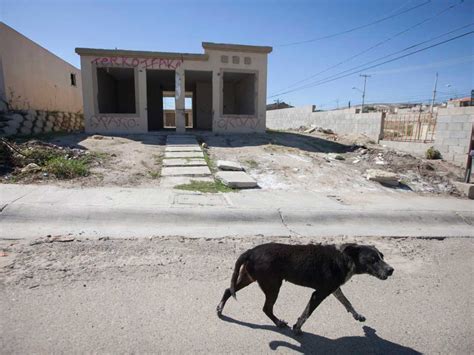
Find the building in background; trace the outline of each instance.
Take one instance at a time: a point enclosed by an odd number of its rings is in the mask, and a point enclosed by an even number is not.
[[[87,132],[110,133],[143,133],[165,129],[172,129],[182,133],[187,129],[207,130],[215,132],[240,133],[265,132],[266,124],[267,56],[272,51],[272,47],[209,43],[203,42],[204,54],[200,54],[76,48],[76,52],[81,56],[81,67],[83,87],[85,126]],[[166,104],[166,99],[174,98],[174,108]]]
[[[73,113],[82,112],[82,91],[80,70],[55,55],[0,21],[0,97],[4,103],[8,103],[9,107],[13,109],[27,109]]]

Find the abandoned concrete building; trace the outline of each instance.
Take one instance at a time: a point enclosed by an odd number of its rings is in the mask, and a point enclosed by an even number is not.
[[[272,47],[211,43],[203,41],[204,54],[200,54],[76,48],[76,53],[81,56],[85,126],[86,132],[109,133],[143,133],[162,130],[174,130],[179,133],[191,129],[227,133],[265,132],[267,71],[267,55],[272,51]]]

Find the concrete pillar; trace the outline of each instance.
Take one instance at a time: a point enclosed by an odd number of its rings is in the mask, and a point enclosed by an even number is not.
[[[139,110],[138,115],[139,113],[141,123],[140,126],[141,127],[140,131],[144,133],[148,132],[148,122],[147,99],[147,95],[146,70],[140,68],[137,72],[137,76],[138,98],[138,106]]]
[[[184,68],[180,65],[175,72],[175,100],[176,120],[175,118],[176,126],[176,133],[184,133],[186,129],[185,126],[185,83]]]
[[[218,70],[214,70],[212,74],[212,108],[213,106],[212,115],[212,131],[216,132],[218,129],[217,121],[220,116],[220,112],[221,96],[223,92],[223,88],[221,86],[221,74]]]

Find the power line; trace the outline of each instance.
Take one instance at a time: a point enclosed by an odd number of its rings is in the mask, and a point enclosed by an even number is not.
[[[338,36],[362,29],[385,21],[399,16],[406,13],[414,10],[418,8],[426,5],[432,1],[428,0],[423,3],[414,6],[405,10],[400,11],[392,15],[384,17],[375,21],[346,30],[328,35],[307,40],[282,44],[273,45],[276,47],[284,47],[302,44],[309,43],[325,39],[333,38]]]
[[[273,95],[269,96],[269,98],[281,95],[311,87],[317,86],[329,82],[333,81],[355,74],[360,73],[367,70],[410,56],[415,54],[438,46],[452,41],[466,36],[474,33],[474,31],[470,31],[462,34],[434,44],[420,49],[394,58],[371,66],[367,67],[361,69],[344,75],[339,75],[356,68],[353,68],[331,76],[316,82],[310,83],[300,87]],[[358,67],[369,64],[370,62],[359,66]],[[373,61],[372,62],[380,60],[381,58]],[[474,24],[468,25],[470,26]],[[414,46],[418,46],[418,44]]]
[[[333,65],[306,78],[293,83],[293,84],[288,85],[288,88],[309,80],[319,75],[339,66],[352,60],[384,44],[405,33],[410,31],[415,28],[447,12],[452,9],[461,4],[465,0],[461,0],[460,2],[452,5],[444,9],[432,16],[426,19],[411,26],[406,29],[395,34],[377,43],[372,46],[365,49]]]

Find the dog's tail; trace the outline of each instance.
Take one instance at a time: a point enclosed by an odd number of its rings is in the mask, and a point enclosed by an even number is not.
[[[247,251],[240,255],[235,264],[234,270],[231,279],[230,291],[232,296],[236,299],[235,287],[240,271],[241,266],[248,260],[249,251]]]

